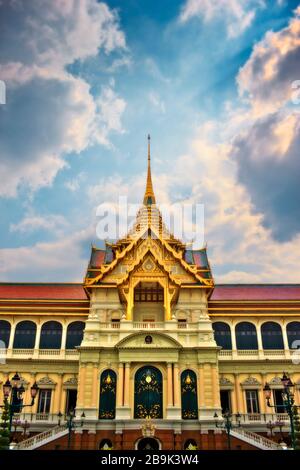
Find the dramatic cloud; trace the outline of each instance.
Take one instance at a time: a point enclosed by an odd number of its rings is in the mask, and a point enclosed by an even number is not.
[[[250,26],[255,16],[257,8],[265,6],[264,1],[260,0],[187,0],[181,11],[180,17],[180,21],[184,23],[194,17],[198,17],[203,18],[204,22],[208,23],[216,19],[220,19],[225,22],[228,36],[233,37],[239,36],[242,32]]]
[[[271,31],[267,32],[263,40],[255,45],[252,53],[249,59],[240,71],[237,80],[241,96],[249,97],[249,102],[255,115],[260,116],[276,111],[288,101],[293,99],[295,82],[300,79],[300,5],[295,12],[294,16],[287,27],[275,33]]]
[[[257,211],[263,213],[263,224],[272,230],[273,236],[280,240],[291,240],[300,230],[300,188],[299,184],[300,174],[299,150],[300,146],[300,111],[299,104],[290,101],[293,93],[292,85],[300,76],[300,8],[298,8],[288,26],[277,33],[268,32],[260,43],[256,45],[249,59],[240,71],[237,79],[241,93],[247,95],[251,113],[251,125],[234,138],[232,154],[238,165],[238,177],[248,190]]]
[[[72,152],[78,153],[96,142],[109,146],[109,134],[111,130],[118,132],[122,132],[121,116],[125,108],[125,101],[118,96],[112,85],[103,87],[101,96],[93,98],[89,85],[85,80],[70,73],[68,66],[76,62],[98,54],[101,48],[106,55],[116,49],[124,50],[126,46],[124,35],[120,30],[116,13],[108,8],[106,4],[91,0],[58,0],[50,2],[34,0],[28,3],[20,0],[1,3],[2,40],[7,46],[1,50],[0,78],[7,83],[7,104],[1,107],[0,133],[1,137],[0,150],[0,169],[2,177],[0,196],[15,196],[21,184],[25,184],[32,190],[52,184],[57,172],[65,166],[65,155]]]

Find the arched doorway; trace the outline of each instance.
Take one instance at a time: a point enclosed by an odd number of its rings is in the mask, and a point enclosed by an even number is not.
[[[134,418],[139,419],[144,419],[149,416],[153,419],[161,419],[163,416],[162,391],[162,374],[156,367],[150,366],[144,366],[137,371],[135,375],[135,392],[134,396],[135,400],[134,409]]]
[[[136,450],[140,450],[144,451],[153,450],[155,451],[160,450],[160,444],[158,440],[153,438],[143,438],[139,440],[136,445]]]

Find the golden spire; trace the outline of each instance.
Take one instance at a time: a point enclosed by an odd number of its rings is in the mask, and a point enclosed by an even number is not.
[[[149,205],[156,204],[155,197],[153,189],[151,174],[150,150],[150,136],[148,133],[148,164],[147,177],[146,188],[143,203],[145,205]]]

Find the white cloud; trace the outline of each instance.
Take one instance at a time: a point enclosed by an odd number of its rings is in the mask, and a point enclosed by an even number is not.
[[[24,217],[21,221],[16,224],[11,224],[10,229],[11,232],[30,233],[39,230],[45,230],[56,234],[61,233],[61,230],[66,228],[67,224],[66,218],[60,215],[50,214],[47,216],[43,216],[35,214],[29,214]]]
[[[84,181],[86,181],[87,176],[85,172],[80,172],[75,178],[68,180],[67,179],[64,183],[64,186],[72,192],[78,191],[80,189],[81,185]]]
[[[151,91],[148,96],[150,102],[153,106],[154,108],[158,110],[159,113],[164,114],[165,114],[166,110],[164,101],[160,98],[159,94],[153,91]]]
[[[31,280],[49,282],[80,282],[83,278],[87,264],[87,258],[83,251],[83,246],[87,245],[94,235],[94,227],[91,226],[86,229],[64,235],[53,241],[49,242],[40,242],[31,246],[1,249],[0,252],[0,274],[2,281],[18,281]]]
[[[0,164],[3,184],[0,189],[0,196],[15,197],[20,186],[25,184],[32,192],[43,186],[51,185],[58,171],[65,167],[65,154],[72,152],[78,153],[94,143],[109,145],[109,135],[111,131],[122,132],[121,116],[125,108],[125,101],[119,97],[113,86],[104,87],[101,96],[93,98],[89,85],[83,78],[72,76],[65,66],[98,54],[100,48],[106,55],[115,49],[126,50],[124,33],[120,30],[117,14],[104,3],[99,3],[95,0],[57,0],[50,2],[33,0],[28,4],[25,0],[2,5],[3,22],[7,25],[5,32],[6,47],[0,68],[0,75],[7,85],[7,103],[1,110],[0,130],[3,137],[0,144],[1,159]],[[14,128],[10,129],[13,121]]]
[[[232,38],[239,36],[246,29],[250,26],[255,16],[257,9],[265,7],[265,2],[262,0],[186,0],[179,17],[180,22],[184,23],[195,17],[203,18],[204,22],[208,23],[216,19],[220,19],[225,22],[228,36]]]
[[[285,104],[292,99],[293,90],[292,85],[294,81],[300,79],[300,8],[299,6],[288,26],[277,32],[268,31],[262,41],[255,45],[250,57],[244,66],[240,70],[237,79],[240,95],[246,98],[251,106],[253,114],[258,117],[277,111]]]

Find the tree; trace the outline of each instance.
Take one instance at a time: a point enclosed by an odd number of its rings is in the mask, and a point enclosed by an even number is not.
[[[9,448],[10,439],[9,424],[9,406],[8,401],[9,400],[5,399],[4,404],[4,406],[1,418],[0,431],[0,450],[8,450]]]
[[[300,450],[300,418],[298,412],[298,408],[299,407],[295,406],[293,408],[294,430],[295,432],[295,450]]]

